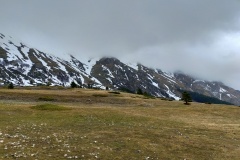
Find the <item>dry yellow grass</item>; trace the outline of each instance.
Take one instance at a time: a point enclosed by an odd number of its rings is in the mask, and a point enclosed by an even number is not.
[[[23,89],[10,90],[6,89],[0,89],[0,159],[227,159],[239,159],[240,155],[240,121],[239,117],[240,113],[240,108],[235,106],[217,105],[194,103],[188,106],[184,105],[183,102],[173,101],[165,101],[158,99],[147,99],[142,96],[124,93],[119,94],[115,94],[105,91],[101,91],[81,89],[64,89],[60,90],[54,89]],[[48,103],[70,108],[72,110],[39,110],[31,109],[32,106],[40,105]],[[43,101],[45,97],[47,102]]]

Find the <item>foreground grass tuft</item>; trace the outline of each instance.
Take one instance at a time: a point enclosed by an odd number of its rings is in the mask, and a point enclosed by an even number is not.
[[[70,110],[70,108],[65,107],[53,104],[40,104],[42,105],[38,105],[30,107],[30,108],[38,110],[44,110],[57,111],[66,110]]]

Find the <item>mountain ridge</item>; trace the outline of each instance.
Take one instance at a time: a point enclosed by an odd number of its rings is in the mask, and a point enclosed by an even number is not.
[[[65,59],[45,53],[39,50],[29,47],[23,43],[17,41],[0,33],[0,86],[11,82],[17,85],[28,86],[45,84],[69,86],[72,81],[74,81],[78,84],[84,87],[88,87],[89,84],[99,88],[103,89],[107,86],[112,89],[122,88],[126,88],[134,92],[139,88],[148,93],[154,96],[160,97],[164,97],[179,100],[181,96],[180,90],[185,90],[205,95],[210,97],[214,97],[224,101],[232,103],[236,105],[240,105],[240,92],[219,82],[213,82],[202,80],[198,80],[182,72],[170,73],[165,72],[159,69],[150,68],[139,63],[125,63],[113,57],[105,57],[97,59],[91,59],[86,61],[85,59],[78,59],[71,55]]]

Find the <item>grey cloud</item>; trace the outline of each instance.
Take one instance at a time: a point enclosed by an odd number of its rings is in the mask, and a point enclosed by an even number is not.
[[[84,56],[114,56],[121,59],[138,61],[144,64],[169,70],[182,70],[193,75],[214,80],[221,80],[239,89],[240,87],[235,79],[239,78],[240,69],[237,64],[240,57],[239,47],[228,44],[222,37],[225,35],[233,35],[240,30],[240,1],[236,0],[164,0],[123,0],[119,1],[111,0],[73,0],[69,1],[65,0],[43,0],[39,1],[33,0],[12,0],[10,1],[0,0],[1,5],[0,16],[1,25],[0,31],[20,38],[25,42],[35,47],[60,56],[64,53],[72,53],[79,57]]]

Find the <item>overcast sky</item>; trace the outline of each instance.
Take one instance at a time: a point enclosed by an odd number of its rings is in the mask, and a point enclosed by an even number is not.
[[[135,62],[139,62],[150,67],[156,67],[166,71],[174,71],[179,70],[197,77],[209,80],[216,80],[221,81],[234,88],[240,90],[240,0],[0,0],[0,33],[13,36],[21,40],[30,46],[55,55],[63,57],[66,52],[74,55],[81,60],[81,57],[91,57],[112,56],[124,61]]]

